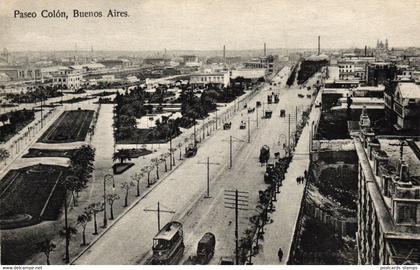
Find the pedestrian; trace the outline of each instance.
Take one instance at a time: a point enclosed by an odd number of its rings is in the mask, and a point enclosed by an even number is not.
[[[279,262],[281,262],[282,261],[283,253],[282,249],[280,248],[279,247],[278,254]]]
[[[300,179],[299,178],[298,176],[296,179],[297,184],[299,184]]]
[[[307,181],[308,178],[308,172],[306,169],[304,172],[304,176]]]

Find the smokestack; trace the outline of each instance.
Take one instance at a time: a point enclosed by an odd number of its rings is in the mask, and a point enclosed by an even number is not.
[[[264,56],[266,56],[267,55],[266,44],[265,42],[264,44]]]
[[[320,36],[318,36],[318,55],[320,55]]]
[[[364,55],[366,58],[367,54],[367,46],[365,44],[365,50]]]
[[[223,62],[225,62],[226,58],[226,52],[225,45],[223,45]]]

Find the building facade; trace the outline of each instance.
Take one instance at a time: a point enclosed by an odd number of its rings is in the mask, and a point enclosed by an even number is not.
[[[358,230],[357,234],[358,264],[369,264],[381,265],[396,264],[418,264],[420,260],[420,186],[419,161],[415,161],[414,153],[409,149],[404,156],[411,162],[406,162],[399,154],[398,140],[378,139],[369,127],[362,128],[361,136],[354,139],[355,146],[359,161],[358,190]]]
[[[204,86],[210,84],[219,85],[217,86],[226,87],[228,86],[230,82],[229,74],[230,73],[226,72],[224,73],[208,73],[192,74],[190,77],[190,84],[193,86]]]

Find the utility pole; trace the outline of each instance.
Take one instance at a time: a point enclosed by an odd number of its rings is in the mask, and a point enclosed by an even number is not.
[[[224,193],[225,197],[224,198],[224,204],[225,208],[234,209],[235,211],[235,251],[236,265],[239,265],[239,223],[238,225],[239,210],[250,210],[244,207],[248,207],[248,204],[249,192],[240,191],[236,190],[225,190]]]
[[[248,117],[248,143],[250,143],[250,117]]]
[[[232,166],[232,145],[233,141],[232,140],[232,136],[230,136],[230,165],[229,167],[231,170]]]
[[[169,149],[170,157],[170,170],[172,170],[173,165],[174,165],[172,161],[173,157],[172,146],[172,134],[170,134],[170,145]]]
[[[207,161],[205,163],[201,162],[197,163],[199,164],[203,164],[207,165],[207,178],[206,176],[207,182],[207,196],[206,194],[205,198],[211,198],[210,196],[210,192],[209,188],[210,189],[209,185],[210,179],[210,165],[219,165],[221,164],[216,162],[210,163],[209,157],[207,157]]]
[[[217,106],[216,104],[216,109],[215,113],[216,117],[215,115],[216,119],[216,131],[218,128],[218,123],[217,110]]]
[[[173,214],[176,212],[174,211],[168,210],[164,210],[160,209],[160,202],[158,202],[157,205],[157,209],[144,209],[145,212],[157,212],[157,216],[158,232],[159,232],[161,227],[160,224],[160,215],[161,211],[163,213],[169,213]]]
[[[258,107],[256,107],[256,123],[258,129]]]
[[[203,129],[203,141],[205,137],[205,124],[203,119],[202,131]]]

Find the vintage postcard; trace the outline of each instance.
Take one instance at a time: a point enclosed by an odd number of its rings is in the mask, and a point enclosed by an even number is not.
[[[170,265],[239,265],[247,266],[288,265],[404,265],[405,269],[415,269],[420,261],[420,1],[416,0],[258,0],[36,0],[1,0],[0,7],[0,209],[1,266],[12,266],[65,265],[69,267]]]

